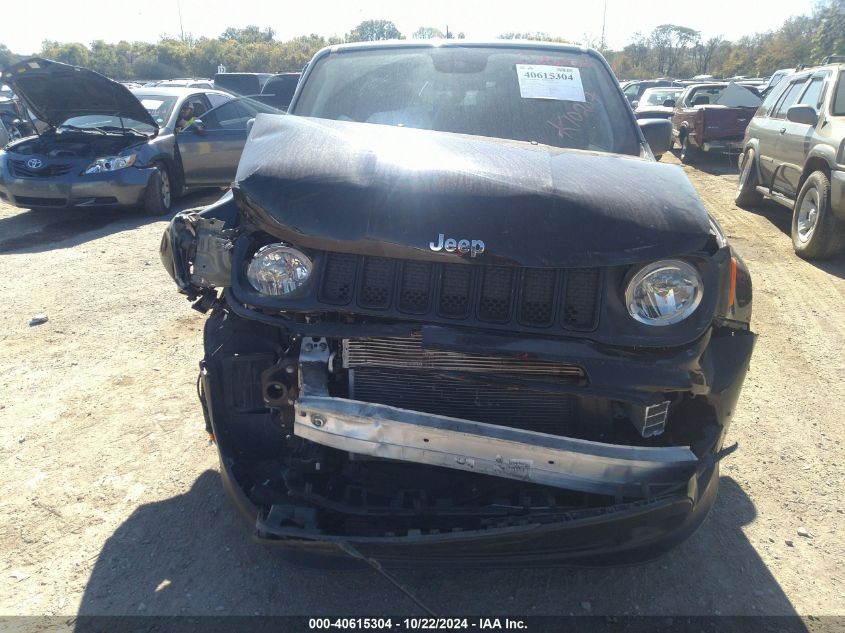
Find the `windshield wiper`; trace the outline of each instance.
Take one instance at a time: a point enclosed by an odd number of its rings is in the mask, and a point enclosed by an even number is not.
[[[145,137],[148,137],[149,135],[135,128],[127,127],[122,128],[115,126],[105,126],[97,129],[108,130],[119,130],[122,132],[132,132],[137,135]]]
[[[68,129],[82,132],[95,131],[106,136],[107,132],[105,130],[99,127],[88,127],[84,128],[80,127],[70,124],[62,124],[58,127],[61,129]]]

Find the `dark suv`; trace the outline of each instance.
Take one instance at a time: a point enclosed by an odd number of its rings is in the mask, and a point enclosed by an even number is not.
[[[736,202],[738,206],[749,207],[756,205],[765,197],[780,203],[793,211],[791,234],[795,253],[808,259],[819,259],[845,253],[845,62],[844,56],[827,59],[835,62],[797,72],[781,80],[767,96],[748,126],[743,143],[744,152],[740,160],[740,175]]]
[[[603,56],[594,51],[560,44],[499,42],[471,45],[459,40],[442,43],[404,42],[336,46],[317,53],[301,79],[287,116],[257,116],[230,195],[200,213],[178,213],[162,238],[162,261],[182,292],[208,312],[199,386],[209,432],[219,447],[224,485],[261,539],[318,552],[356,552],[382,560],[442,565],[583,563],[618,564],[651,557],[681,540],[699,525],[715,498],[722,447],[752,352],[750,278],[680,168],[656,163],[645,139],[653,138],[655,153],[668,150],[668,120],[636,120]]]

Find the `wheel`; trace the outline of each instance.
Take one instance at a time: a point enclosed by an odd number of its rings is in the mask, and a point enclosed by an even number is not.
[[[155,172],[150,179],[145,193],[144,202],[144,213],[149,216],[160,216],[169,213],[171,207],[172,199],[171,181],[168,170],[164,165],[158,164]]]
[[[824,259],[845,251],[845,224],[832,214],[830,203],[830,181],[823,171],[815,171],[805,181],[799,192],[794,205],[791,233],[795,252],[804,259]]]
[[[688,134],[683,137],[681,146],[680,159],[683,164],[692,164],[696,157],[698,150],[690,143]]]
[[[661,155],[655,155],[655,160],[657,161],[661,161],[663,154],[659,154]]]
[[[744,154],[742,162],[740,166],[739,182],[735,199],[735,204],[740,207],[747,208],[756,206],[762,202],[763,196],[756,190],[757,182],[757,173],[755,168],[754,155],[754,149],[748,149]]]

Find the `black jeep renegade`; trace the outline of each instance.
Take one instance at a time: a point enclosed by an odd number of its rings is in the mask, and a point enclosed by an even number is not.
[[[752,353],[751,284],[747,271],[679,168],[654,162],[667,120],[637,120],[605,60],[595,51],[555,43],[406,42],[339,46],[323,49],[309,64],[286,115],[259,115],[254,123],[230,194],[200,213],[177,214],[162,240],[162,260],[179,287],[208,317],[199,387],[207,427],[219,447],[223,484],[261,539],[324,554],[354,553],[396,564],[618,564],[651,558],[693,532],[714,502],[724,441]]]

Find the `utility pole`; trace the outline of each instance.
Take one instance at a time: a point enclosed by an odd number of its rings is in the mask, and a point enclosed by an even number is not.
[[[446,25],[446,32],[445,37],[446,39],[450,39],[450,34],[448,25]]]
[[[178,17],[179,17],[180,33],[181,41],[185,44],[185,37],[182,19],[180,0],[176,0]]]
[[[605,33],[606,20],[607,0],[604,0],[603,18],[602,27],[602,31],[600,43],[600,49],[603,53],[606,48]]]

